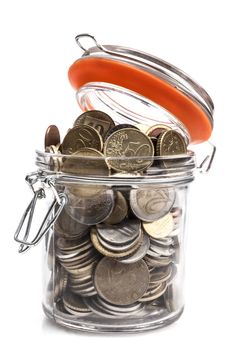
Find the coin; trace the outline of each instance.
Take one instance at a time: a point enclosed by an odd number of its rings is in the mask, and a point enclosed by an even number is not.
[[[111,117],[107,114],[101,111],[95,110],[91,110],[86,112],[85,112],[78,117],[75,121],[74,123],[74,127],[78,125],[88,125],[92,127],[98,131],[104,139],[109,130],[113,128],[115,124]]]
[[[116,224],[120,223],[126,216],[128,211],[128,207],[127,202],[125,198],[120,191],[116,191],[116,196],[113,210],[109,217],[104,221],[104,223],[113,225]]]
[[[144,260],[150,268],[151,267],[157,267],[157,268],[161,267],[166,266],[172,263],[172,258],[170,257],[157,256],[152,257],[148,255],[147,254],[144,258]]]
[[[98,302],[97,297],[93,297],[89,298],[85,298],[85,303],[90,310],[95,314],[103,318],[107,318],[116,319],[116,315],[112,313],[111,313],[103,306]]]
[[[90,314],[91,311],[86,305],[81,297],[74,294],[70,292],[66,292],[63,296],[63,303],[66,310],[70,313],[77,316],[83,316],[89,314]]]
[[[107,176],[109,175],[109,169],[105,161],[104,156],[102,153],[92,148],[85,147],[72,154],[72,156],[63,158],[63,162],[62,171],[68,173],[70,173],[82,176],[88,175]]]
[[[147,135],[151,137],[157,138],[160,134],[166,131],[171,130],[171,128],[166,125],[162,124],[157,124],[155,125],[154,125],[147,129],[146,134]]]
[[[149,271],[147,266],[143,260],[130,264],[124,264],[116,260],[104,256],[98,264],[95,270],[94,277],[94,283],[97,291],[100,296],[105,300],[112,304],[121,305],[127,305],[132,304],[141,298],[147,289],[149,284]]]
[[[152,287],[150,284],[148,289],[146,292],[139,300],[139,301],[144,302],[146,302],[157,299],[158,298],[165,293],[165,292],[167,288],[167,284],[166,282],[162,282],[162,283],[155,285],[152,284]]]
[[[89,231],[89,227],[86,225],[76,221],[71,218],[66,211],[64,207],[55,223],[55,230],[56,234],[60,237],[71,238],[75,237],[77,238],[86,235]]]
[[[71,154],[83,148],[93,148],[99,151],[101,151],[103,146],[103,143],[102,138],[98,132],[92,127],[88,125],[79,125],[69,130],[64,139],[62,145],[62,150],[63,154]]]
[[[106,241],[110,243],[114,243],[116,245],[123,245],[128,244],[138,237],[140,233],[141,229],[141,224],[139,220],[124,220],[124,221],[117,225],[112,226],[114,225],[101,224],[97,225],[97,231],[100,236]]]
[[[60,298],[63,294],[66,289],[68,280],[68,275],[64,268],[60,265],[60,263],[56,261],[54,269],[54,276],[52,273],[51,280],[51,288],[54,293],[54,299],[56,300]]]
[[[107,157],[117,157],[117,159],[106,159],[108,165],[113,169],[120,172],[131,172],[144,170],[152,164],[154,152],[154,148],[152,143],[150,139],[144,134],[140,131],[136,129],[130,128],[125,128],[117,131],[110,135],[106,141],[104,147],[104,155]],[[143,156],[146,159],[142,159]]]
[[[109,130],[105,137],[106,140],[111,134],[112,134],[116,131],[123,129],[130,128],[136,129],[139,130],[136,126],[129,124],[119,124],[115,126]]]
[[[138,261],[142,259],[146,254],[148,250],[150,245],[150,241],[148,236],[144,234],[143,236],[143,240],[142,240],[140,245],[138,249],[132,254],[128,256],[121,258],[117,259],[123,263],[130,264]]]
[[[177,155],[182,154],[186,154],[187,150],[185,142],[182,136],[177,132],[173,130],[169,130],[164,132],[158,137],[158,139],[156,149],[156,151],[157,155],[162,156]]]
[[[174,221],[171,213],[169,213],[157,220],[152,222],[143,222],[142,224],[145,231],[151,236],[155,238],[163,238],[169,235],[172,231],[174,227]]]
[[[56,145],[60,144],[60,133],[58,127],[55,125],[50,125],[47,129],[45,134],[44,143],[45,148],[52,145]]]
[[[62,167],[62,160],[61,153],[59,150],[59,146],[52,145],[45,147],[45,152],[51,154],[51,156],[49,155],[47,160],[46,158],[46,164],[48,164],[48,170],[53,171],[60,171]],[[56,155],[58,156],[55,156]]]
[[[93,244],[97,251],[98,251],[103,255],[109,257],[115,258],[119,258],[131,255],[133,252],[137,250],[141,243],[143,236],[142,232],[141,232],[139,237],[134,241],[130,248],[127,247],[127,250],[121,249],[121,250],[117,252],[110,249],[104,247],[101,243],[98,238],[97,232],[93,229],[92,228],[91,235],[91,239]]]
[[[173,273],[173,264],[168,264],[170,265],[159,267],[155,267],[150,273],[150,285],[155,284],[161,283],[169,280],[171,277]]]
[[[111,213],[113,209],[114,205],[114,194],[113,190],[104,188],[93,196],[91,188],[94,186],[90,186],[89,191],[84,197],[80,196],[75,196],[70,193],[68,203],[65,207],[65,209],[70,216],[70,217],[79,222],[88,225],[94,225],[103,221],[106,220]],[[93,189],[93,190],[95,194],[95,189]]]
[[[122,245],[115,244],[114,242],[110,242],[106,240],[102,239],[102,238],[98,233],[96,230],[98,241],[101,245],[103,247],[109,252],[114,253],[113,257],[115,254],[116,253],[124,253],[124,256],[131,254],[128,252],[131,251],[133,248],[133,252],[137,249],[138,245],[137,245],[135,249],[135,245],[140,241],[141,243],[142,239],[142,235],[143,237],[142,231],[140,231],[138,236],[133,240],[128,243],[125,243]]]
[[[125,316],[131,315],[133,313],[137,312],[142,309],[142,305],[140,302],[136,302],[132,304],[126,305],[115,305],[110,303],[103,299],[99,296],[97,296],[96,299],[99,303],[100,304],[104,306],[109,312],[113,312],[118,314],[122,316],[124,315]]]
[[[130,192],[130,202],[131,208],[135,215],[139,218],[144,221],[150,222],[158,219],[166,215],[171,209],[174,203],[175,199],[175,189],[172,187],[166,187],[162,188],[158,187],[146,186],[148,187],[141,187],[137,189],[132,189]]]
[[[67,184],[65,187],[65,193],[67,194],[68,198],[68,204],[72,206],[75,202],[77,197],[82,198],[87,198],[94,197],[100,195],[105,191],[109,190],[109,187],[104,185],[95,185],[94,183],[82,184],[75,182],[76,183]],[[112,192],[114,191],[110,189]]]

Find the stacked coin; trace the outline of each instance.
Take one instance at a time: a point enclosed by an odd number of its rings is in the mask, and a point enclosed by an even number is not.
[[[169,310],[171,303],[167,298],[172,298],[170,290],[177,272],[177,264],[179,260],[179,230],[182,224],[182,210],[179,205],[179,195],[174,187],[162,185],[118,186],[112,187],[106,180],[103,185],[97,185],[89,180],[81,184],[77,182],[63,183],[68,200],[60,216],[54,226],[56,263],[59,267],[56,271],[56,301],[57,309],[68,313],[74,317],[88,317],[93,314],[106,318],[122,318],[142,316]],[[58,170],[81,177],[96,175],[101,176],[115,175],[121,173],[131,175],[141,174],[154,164],[154,156],[171,156],[188,152],[183,137],[177,132],[164,125],[157,125],[150,127],[143,125],[116,125],[108,115],[99,111],[88,111],[77,118],[73,127],[68,132],[59,148],[61,155]],[[53,152],[54,148],[49,139],[49,132],[53,129],[53,138],[58,139],[55,129],[51,128],[46,131],[46,152]],[[165,168],[171,165],[167,159],[159,165]]]
[[[82,296],[91,296],[96,294],[95,288],[93,284],[92,277],[93,270],[99,259],[99,255],[96,251],[91,242],[89,234],[87,236],[86,234],[81,238],[74,240],[70,240],[62,238],[58,238],[56,242],[56,256],[60,263],[68,273],[68,283],[67,288],[75,294]]]

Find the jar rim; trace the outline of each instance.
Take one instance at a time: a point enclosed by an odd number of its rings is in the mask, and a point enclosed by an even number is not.
[[[187,154],[172,156],[137,157],[100,157],[86,157],[74,155],[58,154],[60,153],[54,154],[42,151],[36,150],[36,164],[40,171],[43,171],[54,176],[59,179],[66,179],[66,181],[93,182],[94,184],[98,183],[125,184],[130,182],[135,184],[142,183],[172,184],[177,183],[185,183],[193,180],[196,168],[197,170],[195,153],[189,150]],[[91,174],[78,174],[78,170],[74,173],[64,172],[62,166],[64,158],[73,160],[86,161],[92,160],[96,162],[105,160],[106,162],[121,160],[132,162],[140,158],[141,161],[149,161],[153,162],[153,165],[143,171],[131,172],[120,172],[118,173],[114,172],[107,175],[99,174],[94,172]]]

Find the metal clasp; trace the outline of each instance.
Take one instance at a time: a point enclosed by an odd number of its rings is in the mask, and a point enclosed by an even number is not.
[[[196,168],[198,169],[200,173],[204,174],[208,173],[211,168],[215,155],[216,151],[216,146],[209,141],[208,142],[208,143],[211,148],[210,154],[206,156],[199,166]]]
[[[20,253],[26,252],[30,247],[38,244],[45,234],[46,234],[57,219],[67,201],[67,196],[63,193],[58,193],[51,179],[43,176],[41,172],[35,172],[27,175],[25,179],[28,184],[32,190],[34,194],[32,199],[26,209],[20,221],[15,233],[14,238],[16,242],[20,243],[19,252]],[[30,232],[35,209],[38,200],[46,198],[46,187],[51,189],[54,195],[54,199],[45,216],[39,229],[34,238],[30,242],[28,239]],[[26,219],[27,221],[26,229],[22,240],[19,236]],[[51,220],[49,220],[50,215],[54,212]]]

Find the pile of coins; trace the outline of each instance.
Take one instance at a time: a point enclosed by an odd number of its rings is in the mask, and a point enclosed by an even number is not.
[[[173,282],[176,276],[179,262],[180,242],[179,234],[183,219],[182,209],[179,202],[179,192],[174,186],[157,185],[153,184],[143,185],[111,186],[111,182],[98,185],[90,181],[84,184],[75,181],[64,185],[63,191],[67,194],[67,202],[54,226],[55,279],[53,277],[54,300],[58,310],[76,317],[89,317],[95,315],[107,318],[119,318],[143,316],[172,309]],[[75,122],[73,128],[69,130],[61,143],[58,129],[54,125],[47,129],[45,140],[46,151],[60,156],[51,158],[54,169],[77,176],[94,175],[106,176],[118,173],[133,174],[143,172],[153,164],[155,156],[186,154],[186,145],[182,136],[165,125],[156,125],[145,130],[145,127],[125,124],[117,126],[108,115],[99,111],[90,111],[82,114]],[[166,161],[161,165],[166,167]]]
[[[155,125],[150,127],[140,124],[135,125],[125,124],[116,125],[110,116],[103,112],[93,110],[84,113],[75,120],[73,128],[69,129],[61,144],[60,141],[60,135],[57,127],[53,125],[48,128],[45,137],[45,150],[49,153],[68,156],[52,157],[50,167],[51,170],[60,171],[77,175],[92,175],[107,176],[116,173],[142,173],[155,163],[154,156],[166,156],[183,155],[187,153],[186,143],[183,137],[176,131],[165,125]],[[170,160],[159,163],[165,168],[170,166]]]

